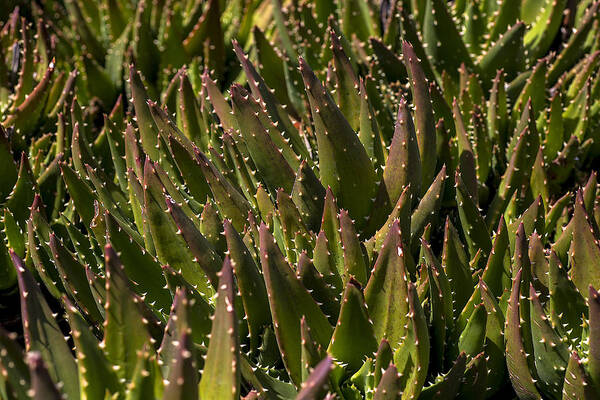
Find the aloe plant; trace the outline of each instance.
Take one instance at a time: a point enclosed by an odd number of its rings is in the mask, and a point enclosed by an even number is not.
[[[130,0],[42,0],[17,7],[1,21],[0,54],[0,399],[435,399],[595,399],[600,391],[600,207],[597,172],[600,161],[599,1],[381,0],[308,1]]]

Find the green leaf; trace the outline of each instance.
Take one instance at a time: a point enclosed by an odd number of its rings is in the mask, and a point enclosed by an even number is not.
[[[306,318],[303,316],[300,322],[302,355],[302,381],[305,382],[308,378],[313,368],[322,360],[325,355],[323,348],[315,343],[310,332],[310,330],[306,322]]]
[[[164,384],[161,377],[157,358],[155,353],[147,344],[143,349],[137,352],[137,356],[135,366],[132,377],[127,387],[125,398],[127,400],[141,400],[149,398],[160,398],[162,394]]]
[[[58,271],[64,286],[70,293],[93,324],[99,324],[103,319],[93,295],[88,282],[84,267],[80,263],[68,249],[63,244],[54,233],[50,233],[49,238],[49,245]]]
[[[178,230],[187,244],[189,249],[195,260],[200,266],[213,286],[217,288],[217,274],[220,269],[218,265],[222,264],[222,260],[215,250],[210,242],[203,236],[194,223],[184,212],[180,206],[170,196],[165,196],[166,205],[169,213],[173,219]]]
[[[558,257],[554,251],[550,253],[548,278],[549,300],[549,312],[551,321],[555,327],[563,327],[566,336],[572,340],[581,337],[582,325],[582,318],[587,311],[584,296],[578,292],[573,282],[569,279],[567,270],[562,266]]]
[[[359,126],[359,115],[356,111],[360,109],[360,97],[358,92],[359,82],[352,64],[345,52],[340,39],[334,29],[330,29],[331,50],[333,54],[333,70],[336,89],[335,94],[336,102],[344,116],[354,131],[358,130]]]
[[[340,221],[338,217],[338,207],[336,201],[330,187],[327,187],[321,223],[321,230],[325,235],[327,247],[327,254],[330,267],[333,267],[333,271],[337,273],[346,283],[348,277],[345,276],[344,265],[343,247],[340,228]],[[315,248],[315,258],[318,262],[316,247]],[[324,268],[319,269],[322,273]],[[319,268],[319,264],[317,261],[317,267]],[[340,287],[340,291],[344,290]]]
[[[81,385],[80,390],[83,398],[96,399],[104,398],[106,392],[113,394],[119,393],[122,391],[116,374],[108,360],[100,347],[98,340],[90,329],[89,325],[78,311],[68,300],[64,299],[65,307],[74,342],[78,368]]]
[[[331,188],[341,207],[348,209],[350,216],[362,225],[364,217],[368,215],[373,195],[375,191],[375,171],[366,151],[357,136],[329,94],[314,74],[306,62],[301,58],[300,66],[311,107],[311,114],[314,122],[317,139],[320,171],[320,178],[323,184]]]
[[[25,340],[26,351],[32,351],[39,352],[44,360],[53,381],[62,383],[62,391],[71,399],[78,399],[80,390],[78,378],[77,366],[62,332],[55,319],[53,314],[35,280],[23,262],[12,250],[10,254],[18,276],[19,289],[21,296],[21,314],[23,321],[23,328]]]
[[[178,228],[170,217],[166,214],[167,208],[165,201],[165,190],[157,175],[153,164],[147,159],[144,170],[144,206],[146,215],[159,260],[175,269],[183,274],[184,278],[202,294],[208,298],[212,295],[213,291],[205,273],[201,269],[199,265],[194,261],[194,257],[188,245],[182,236],[178,234]]]
[[[309,154],[299,134],[297,129],[293,124],[286,111],[273,94],[263,79],[257,72],[253,65],[249,60],[235,39],[233,45],[237,56],[241,63],[246,75],[251,90],[254,97],[262,103],[269,117],[284,137],[286,142],[288,141],[292,149],[303,159],[307,159]]]
[[[582,361],[579,357],[576,351],[572,351],[570,357],[568,365],[566,370],[562,393],[564,400],[590,400],[594,398],[593,388],[589,381],[589,379]]]
[[[38,126],[43,115],[42,115],[47,97],[51,88],[51,82],[54,71],[54,63],[51,62],[48,67],[45,73],[39,82],[31,92],[27,91],[25,96],[22,102],[15,102],[16,107],[12,110],[11,114],[7,116],[3,122],[4,127],[13,127],[20,135],[28,136],[32,134]]]
[[[393,359],[393,352],[390,346],[388,341],[384,339],[381,341],[375,357],[375,363],[374,365],[375,369],[374,373],[375,385],[378,385],[381,380],[383,373],[386,369],[385,365],[389,366]]]
[[[189,332],[183,332],[178,340],[178,345],[177,354],[170,371],[168,381],[163,396],[163,400],[194,400],[198,398],[198,392],[197,375],[195,361],[193,344]]]
[[[267,293],[264,281],[261,276],[260,272],[251,254],[242,240],[238,233],[233,227],[230,221],[226,218],[223,223],[225,235],[227,242],[228,253],[236,278],[238,289],[240,293],[248,323],[252,343],[251,348],[256,348],[263,327],[269,325],[271,321],[271,317],[269,313]]]
[[[374,110],[368,97],[367,89],[363,80],[359,80],[360,108],[359,139],[365,148],[369,157],[374,164],[376,171],[378,171],[385,163],[385,158],[387,154],[387,149],[384,150],[383,142],[377,120],[377,115]]]
[[[412,46],[407,41],[403,41],[403,59],[409,74],[409,80],[411,87],[412,99],[415,109],[415,116],[416,134],[420,156],[422,175],[421,190],[424,192],[430,185],[434,178],[437,161],[435,120],[433,114],[433,109],[429,94],[428,82],[422,67]]]
[[[200,397],[204,399],[238,399],[240,389],[240,354],[238,334],[237,317],[234,307],[234,285],[232,268],[230,260],[226,257],[219,275],[219,288],[217,293],[215,311],[211,334],[211,339],[209,344],[199,388]]]
[[[14,398],[23,399],[28,398],[27,392],[30,386],[30,376],[28,368],[25,362],[23,350],[16,340],[18,335],[14,332],[10,333],[4,330],[4,328],[0,328],[0,372],[2,375],[2,385],[8,389],[9,393],[11,388]]]
[[[177,120],[180,128],[188,139],[192,141],[204,151],[208,150],[209,133],[208,129],[203,120],[201,108],[197,101],[192,85],[187,73],[184,69],[179,78],[179,89],[177,92]]]
[[[600,3],[596,1],[587,9],[583,18],[579,24],[578,29],[570,37],[567,43],[550,68],[547,75],[547,80],[549,84],[554,84],[563,73],[573,66],[581,56],[586,49],[584,45],[590,32],[593,28],[593,26],[598,19]]]
[[[18,177],[14,187],[6,200],[4,206],[10,210],[19,226],[24,229],[26,225],[26,220],[29,215],[29,207],[32,203],[34,199],[34,194],[38,192],[36,181],[33,175],[26,152],[22,152],[20,160]]]
[[[420,400],[440,399],[449,400],[454,399],[458,392],[461,385],[461,381],[464,375],[466,366],[466,360],[467,358],[465,353],[460,353],[456,360],[448,372],[440,378],[437,378],[435,383],[429,386],[424,387],[419,397]]]
[[[190,284],[186,282],[182,275],[168,266],[163,266],[163,272],[166,279],[169,290],[175,297],[179,288],[185,289],[189,302],[190,309],[187,322],[191,328],[192,340],[197,344],[204,345],[210,332],[212,324],[211,320],[212,308],[204,297],[193,288]]]
[[[302,385],[302,390],[297,394],[296,400],[316,400],[322,397],[320,394],[326,391],[326,386],[329,374],[332,368],[332,360],[330,357],[326,357],[316,366],[308,378]]]
[[[218,210],[214,207],[213,203],[209,201],[204,206],[200,218],[200,232],[214,249],[218,253],[224,253],[226,250],[226,241],[223,233],[222,222]],[[197,221],[195,215],[193,218]]]
[[[231,108],[218,87],[216,82],[211,79],[207,70],[202,76],[202,78],[204,95],[208,98],[214,110],[218,117],[220,123],[225,130],[228,131],[232,129],[235,131],[239,130],[237,119],[233,116]]]
[[[56,298],[60,298],[65,291],[61,280],[56,269],[50,260],[51,255],[50,254],[49,248],[45,247],[48,239],[43,238],[39,240],[37,237],[39,234],[34,227],[34,222],[31,218],[27,223],[27,229],[28,251],[33,265],[40,278],[50,293]],[[34,206],[38,206],[34,201]]]
[[[481,305],[476,306],[471,315],[465,328],[461,333],[458,343],[458,352],[464,352],[471,357],[474,357],[483,350],[486,335],[486,328],[487,312],[482,303]]]
[[[412,205],[410,191],[410,187],[407,186],[403,191],[398,200],[394,208],[388,216],[386,221],[370,240],[375,242],[373,244],[375,252],[379,250],[382,246],[384,241],[388,235],[389,231],[395,220],[399,220],[400,225],[401,237],[406,248],[409,247],[411,235],[411,216],[410,214]]]
[[[433,362],[432,369],[443,370],[443,366],[445,362],[445,353],[446,341],[453,329],[454,322],[453,313],[453,295],[448,278],[441,267],[428,242],[421,238],[422,247],[425,257],[425,263],[427,271],[427,278],[429,282],[430,315],[432,350],[436,355],[432,357]]]
[[[6,130],[0,125],[0,170],[4,171],[0,179],[0,202],[3,202],[8,196],[17,180],[18,172],[16,164],[14,160],[10,142]]]
[[[260,231],[260,251],[262,268],[266,285],[277,340],[285,366],[292,380],[296,386],[300,386],[301,377],[300,318],[304,315],[317,343],[324,347],[329,343],[333,329],[325,316],[283,257],[266,225],[261,224]]]
[[[383,184],[379,189],[382,194],[386,196],[387,204],[395,204],[398,200],[406,185],[410,185],[410,190],[414,202],[421,193],[422,168],[419,151],[418,140],[412,118],[406,100],[401,98],[396,122],[394,134],[383,174]]]
[[[491,45],[490,45],[485,53],[480,59],[478,64],[484,82],[493,79],[498,70],[502,69],[509,81],[516,77],[518,73],[522,71],[525,59],[525,54],[523,46],[523,38],[525,34],[526,26],[522,21],[514,21],[509,24],[515,23],[512,26],[506,25],[506,31],[502,31],[498,32],[498,39]],[[516,9],[513,4],[502,8]],[[497,21],[499,22],[504,15],[500,14]],[[512,55],[508,61],[506,57],[507,53]],[[495,36],[495,30],[491,37]]]
[[[505,332],[506,360],[510,378],[513,386],[518,396],[529,399],[543,399],[535,386],[535,381],[529,368],[523,343],[523,335],[521,331],[520,299],[523,270],[519,270],[514,277],[511,293],[506,314],[506,328]]]
[[[31,378],[31,398],[34,400],[60,400],[62,397],[51,377],[40,352],[30,352],[27,356],[27,362],[29,366]]]
[[[446,166],[444,165],[419,202],[410,219],[410,238],[419,238],[428,224],[435,225],[440,209],[441,209],[446,179],[448,178]],[[419,242],[416,239],[413,245]]]
[[[233,85],[231,90],[233,105],[233,111],[237,118],[244,141],[248,147],[251,156],[260,174],[263,178],[270,192],[274,194],[279,188],[283,188],[287,193],[291,193],[295,176],[294,171],[274,143],[267,129],[261,122],[257,114],[261,112],[259,105],[244,88],[238,85]]]
[[[289,262],[295,263],[299,252],[312,250],[312,246],[313,239],[307,228],[303,223],[300,215],[290,196],[285,193],[283,189],[279,189],[276,196],[277,204],[277,210],[276,214],[281,225],[286,253]]]
[[[340,224],[340,233],[344,259],[345,278],[347,282],[350,276],[352,276],[362,285],[366,285],[368,277],[367,267],[360,242],[357,235],[353,222],[345,210],[340,210],[339,216]]]
[[[95,196],[90,188],[79,176],[76,172],[64,163],[61,163],[61,174],[66,185],[67,189],[75,208],[86,228],[89,228],[93,218],[94,218],[94,204]]]
[[[460,34],[444,2],[440,0],[427,0],[422,27],[422,32],[425,51],[435,65],[438,75],[445,71],[457,79],[459,66],[464,63],[467,67],[471,67],[473,63]]]
[[[324,312],[331,324],[335,324],[339,315],[340,305],[338,295],[339,294],[338,287],[342,286],[341,280],[338,275],[332,276],[325,276],[318,271],[313,263],[306,254],[305,252],[302,252],[299,257],[297,272],[300,279],[303,285],[311,294],[314,300],[319,304],[322,311]]]
[[[497,222],[500,216],[505,210],[512,196],[518,188],[522,185],[525,178],[529,176],[539,147],[539,137],[537,132],[531,130],[530,127],[526,127],[520,132],[515,145],[513,148],[509,163],[503,176],[497,192],[489,207],[486,216],[486,221],[489,226],[494,226]]]
[[[525,234],[528,236],[535,232],[543,235],[545,226],[544,219],[544,209],[541,198],[538,196],[525,211],[520,217],[515,219],[508,227],[511,251],[514,251],[517,232],[520,224],[522,223],[524,228]]]
[[[551,325],[540,301],[539,296],[531,283],[530,286],[530,295],[531,305],[530,312],[532,337],[536,372],[539,378],[540,390],[549,396],[558,397],[561,392],[564,376],[564,371],[567,367],[569,356],[569,351],[568,347],[560,336],[555,331]]]
[[[402,396],[402,400],[407,400],[413,398],[418,397],[422,389],[426,379],[429,367],[430,343],[427,323],[424,312],[421,306],[416,287],[412,282],[408,282],[408,294],[407,335],[401,347],[394,353],[394,362],[403,372],[401,376],[403,389]]]
[[[169,146],[173,155],[173,158],[189,192],[197,202],[201,203],[205,203],[208,197],[211,193],[210,187],[198,163],[194,158],[193,152],[189,151],[184,144],[174,137],[169,137]]]
[[[442,265],[445,274],[448,278],[453,295],[452,299],[454,304],[454,315],[458,315],[469,299],[470,295],[470,290],[465,289],[472,287],[472,279],[467,256],[458,233],[449,218],[446,218],[442,257]]]
[[[148,107],[147,100],[149,97],[147,93],[138,71],[136,71],[134,65],[129,65],[129,82],[131,90],[137,125],[139,129],[142,147],[151,160],[155,161],[159,161],[158,140],[158,130]]]
[[[465,186],[475,205],[479,205],[478,192],[477,168],[476,163],[475,154],[469,133],[468,134],[457,98],[453,102],[453,113],[456,131],[457,132],[458,154],[458,171],[459,171]]]
[[[241,231],[247,222],[248,214],[251,210],[251,206],[239,191],[235,188],[209,160],[198,148],[194,149],[196,162],[200,167],[204,176],[210,187],[214,199],[219,210],[224,217],[230,219],[236,230]]]
[[[460,219],[462,228],[467,240],[470,254],[472,258],[480,248],[486,256],[492,248],[492,243],[488,231],[488,226],[481,215],[477,206],[467,188],[460,173],[457,171],[455,176],[456,188],[456,194]]]
[[[192,56],[203,53],[204,61],[208,70],[214,70],[217,77],[221,77],[225,63],[225,52],[223,40],[223,29],[221,23],[220,1],[210,0],[204,9],[204,11],[193,27],[191,31],[182,44],[185,51],[188,55]]]
[[[589,344],[588,367],[589,374],[592,385],[597,391],[600,386],[600,295],[596,289],[591,285],[589,285],[588,292],[589,316]]]
[[[281,104],[285,104],[291,114],[297,117],[297,111],[294,109],[296,105],[292,99],[293,93],[288,91],[284,69],[285,67],[281,52],[272,44],[259,27],[255,26],[253,29],[254,40],[256,45],[257,63],[266,85],[274,90],[274,94]],[[296,87],[302,83],[298,71],[289,70],[289,72],[297,74]]]
[[[139,296],[143,296],[147,302],[151,307],[159,312],[167,313],[171,304],[171,295],[166,287],[166,282],[159,261],[137,243],[123,230],[118,222],[110,213],[106,212],[104,216],[106,228],[107,241],[120,256],[121,261],[123,264],[127,277],[134,283],[134,287]]]
[[[400,229],[400,224],[397,219],[392,225],[380,251],[364,293],[370,316],[374,324],[374,329],[377,340],[387,339],[392,349],[396,350],[402,343],[407,333],[408,316],[407,289],[407,274],[405,268],[405,258]]]
[[[590,285],[594,287],[600,287],[600,278],[596,272],[600,258],[600,247],[594,233],[592,227],[589,222],[589,218],[585,210],[582,193],[578,192],[575,202],[573,218],[573,238],[569,252],[571,264],[570,273],[570,277],[580,293],[585,296]]]
[[[159,335],[163,332],[157,321],[143,301],[132,289],[132,284],[125,274],[123,266],[117,254],[111,246],[107,245],[104,250],[105,256],[106,282],[106,300],[105,307],[106,321],[102,346],[108,359],[114,366],[117,375],[120,380],[135,380],[136,372],[138,368],[138,353],[144,352],[151,343],[153,337],[152,333]]]
[[[370,320],[359,283],[350,278],[345,289],[338,321],[329,345],[327,351],[337,361],[344,363],[346,372],[353,372],[358,370],[363,363],[365,358],[371,357],[377,348],[377,344],[373,330],[373,326]],[[361,332],[362,338],[358,347],[355,338],[356,332]]]
[[[544,155],[549,159],[554,159],[562,148],[564,139],[564,126],[562,117],[563,109],[561,92],[557,91],[551,99],[549,111],[549,120],[544,140]]]
[[[546,59],[540,59],[533,68],[531,74],[527,79],[524,86],[515,102],[513,113],[513,119],[519,114],[518,110],[522,113],[528,101],[531,100],[533,115],[532,114],[533,119],[537,119],[541,111],[544,109],[546,101],[546,94],[545,90],[546,86],[546,80],[547,64]]]
[[[252,203],[255,203],[254,193],[256,192],[258,183],[258,178],[253,166],[248,162],[246,162],[247,158],[245,159],[240,150],[240,142],[236,142],[233,136],[228,133],[224,133],[222,136],[224,151],[227,164],[232,165],[236,180],[239,184],[246,199]]]
[[[373,399],[376,400],[392,400],[400,398],[403,389],[401,384],[401,380],[399,376],[399,373],[394,365],[390,364],[385,370],[377,387]]]
[[[297,171],[291,195],[293,201],[301,215],[304,223],[312,232],[318,232],[321,222],[321,214],[324,207],[324,201],[326,193],[325,189],[307,162],[303,159]]]
[[[567,193],[558,199],[550,206],[548,212],[547,210],[545,221],[546,221],[545,232],[548,234],[555,231],[560,218],[564,210],[568,203],[570,203],[572,197],[571,193]]]
[[[489,257],[483,273],[483,280],[490,289],[494,296],[500,297],[504,289],[509,289],[511,286],[510,259],[509,240],[508,230],[504,221],[504,217],[501,217],[496,233],[491,253]]]
[[[25,256],[26,246],[23,229],[18,226],[13,214],[8,208],[4,208],[4,212],[2,216],[3,230],[3,234],[5,237],[9,248],[11,248],[19,257],[24,258]]]
[[[457,398],[464,399],[479,399],[486,388],[485,386],[487,379],[488,369],[486,356],[485,352],[481,352],[470,361],[467,366],[464,377],[464,381],[459,390],[460,396]]]
[[[505,354],[504,335],[505,319],[502,311],[494,295],[493,295],[484,281],[480,278],[479,285],[479,290],[487,314],[486,323],[486,335],[485,350],[487,358],[486,363],[488,367],[487,380],[487,394],[491,395],[501,390],[503,386],[496,383],[506,381],[506,367]]]

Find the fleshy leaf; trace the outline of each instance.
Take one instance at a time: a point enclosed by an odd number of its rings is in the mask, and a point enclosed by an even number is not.
[[[530,399],[542,399],[535,385],[534,379],[529,368],[523,343],[523,336],[520,325],[520,300],[522,280],[521,278],[523,271],[519,270],[514,277],[511,294],[506,315],[505,341],[506,347],[506,360],[510,378],[514,389],[519,396]]]
[[[19,288],[21,295],[21,310],[26,350],[39,352],[44,360],[53,381],[62,383],[62,391],[71,398],[75,399],[79,398],[79,383],[76,363],[71,353],[68,345],[43,295],[33,277],[23,262],[12,250],[10,254],[17,272]]]
[[[597,272],[600,260],[600,248],[592,227],[588,221],[588,216],[585,210],[581,192],[579,192],[575,200],[573,220],[573,239],[571,243],[570,255],[571,261],[570,277],[581,294],[586,295],[588,291],[588,286],[600,287],[600,277]]]
[[[314,334],[314,338],[319,345],[325,346],[329,343],[333,330],[326,317],[292,270],[283,257],[266,225],[262,224],[260,228],[260,250],[262,267],[278,344],[283,356],[283,360],[292,380],[299,387],[301,380],[300,318],[304,314],[308,325]]]
[[[234,307],[234,286],[232,266],[230,260],[226,257],[219,275],[219,279],[214,318],[211,333],[211,339],[209,344],[199,389],[200,396],[204,399],[238,399],[240,387],[240,368],[237,317]]]
[[[423,192],[428,188],[434,178],[437,158],[436,149],[436,135],[435,122],[432,105],[429,95],[429,90],[428,83],[423,70],[413,48],[410,43],[403,41],[403,58],[409,75],[412,95],[412,100],[415,107],[415,117],[416,135],[420,154],[422,178],[421,188]]]
[[[316,400],[320,398],[320,393],[326,391],[327,380],[332,367],[332,358],[327,357],[319,363],[308,378],[302,385],[302,390],[297,394],[296,400]]]
[[[375,191],[375,171],[366,151],[360,142],[357,136],[329,94],[314,74],[306,62],[301,57],[300,66],[311,107],[311,113],[315,126],[320,164],[320,178],[324,185],[330,187],[342,207],[348,209],[352,218],[362,223],[364,217],[368,215],[372,197]]]
[[[405,257],[402,242],[399,222],[395,221],[391,227],[382,247],[365,290],[365,298],[371,318],[374,324],[374,329],[377,340],[387,339],[394,350],[400,346],[407,333],[408,313],[407,294],[407,274],[405,268]]]
[[[399,373],[394,365],[390,364],[386,369],[382,376],[380,381],[375,391],[373,399],[376,400],[392,400],[397,399],[401,396],[402,390],[401,381],[399,377]]]
[[[540,389],[550,396],[557,396],[561,393],[564,377],[563,372],[567,367],[569,356],[568,346],[564,343],[562,339],[553,329],[540,301],[539,296],[532,285],[530,285],[530,292],[531,306],[530,310],[531,320],[531,328],[535,362],[536,372],[540,379]]]
[[[41,355],[39,352],[32,352],[27,354],[27,362],[29,366],[31,378],[31,391],[30,395],[33,400],[60,400],[61,396],[57,387],[50,376],[49,372]]]
[[[346,286],[337,324],[327,351],[338,361],[344,363],[350,371],[357,371],[363,363],[365,358],[371,356],[376,351],[377,347],[372,324],[369,318],[359,284],[351,278]],[[356,332],[361,332],[362,339],[358,348],[355,338]]]
[[[121,379],[134,379],[138,361],[138,352],[142,352],[153,340],[150,332],[162,334],[162,330],[155,318],[149,318],[151,314],[140,297],[133,292],[130,282],[124,272],[123,265],[112,247],[108,244],[105,248],[106,288],[106,298],[105,309],[106,319],[105,334],[102,344],[108,359],[116,368],[117,376]]]
[[[248,321],[248,326],[251,337],[251,341],[256,347],[262,328],[270,323],[271,317],[268,311],[268,304],[267,293],[264,281],[255,262],[242,239],[234,228],[229,220],[224,219],[224,229],[230,261],[235,273],[238,289],[240,293]]]
[[[121,390],[116,374],[102,350],[99,342],[90,329],[86,322],[74,306],[65,300],[65,307],[73,336],[77,358],[82,397],[89,398],[103,398],[107,390],[111,394],[117,393]]]

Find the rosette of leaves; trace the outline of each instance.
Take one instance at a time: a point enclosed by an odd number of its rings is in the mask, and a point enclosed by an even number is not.
[[[321,399],[452,398],[593,399],[600,390],[600,208],[597,177],[599,129],[598,2],[534,1],[299,1],[64,1],[37,1],[23,15],[15,9],[0,30],[0,111],[3,115],[0,136],[0,290],[19,294],[22,329],[0,332],[0,397],[10,399],[108,398],[221,399],[236,398]]]

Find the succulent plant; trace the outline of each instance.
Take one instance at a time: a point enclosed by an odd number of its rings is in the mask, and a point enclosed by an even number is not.
[[[600,395],[600,200],[597,171],[600,160],[600,0],[528,0],[378,0],[310,1],[210,0],[42,0],[22,4],[3,19],[0,40],[0,399],[376,399],[594,399]]]

